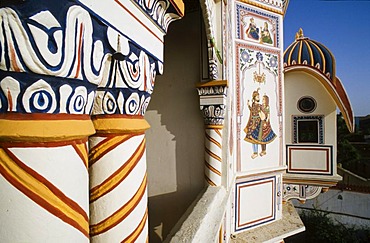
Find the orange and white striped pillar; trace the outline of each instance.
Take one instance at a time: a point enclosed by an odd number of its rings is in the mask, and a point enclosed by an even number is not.
[[[146,158],[145,147],[146,142],[144,132],[149,126],[143,117],[128,117],[124,115],[108,115],[106,116],[95,116],[93,120],[97,133],[90,138],[89,172],[90,174],[90,211],[91,215],[90,224],[90,232],[91,242],[146,242],[148,238],[147,186]]]
[[[205,179],[208,184],[212,186],[221,186],[222,168],[222,133],[223,125],[205,125]]]
[[[198,93],[200,97],[200,107],[203,113],[205,124],[205,180],[208,185],[213,186],[221,186],[222,180],[222,138],[224,119],[226,104],[227,85],[227,81],[220,80],[197,84]]]
[[[96,88],[102,74],[96,69],[103,68],[108,52],[102,48],[95,48],[102,43],[92,37],[94,27],[90,14],[81,6],[65,1],[30,1],[2,1],[0,11],[0,53],[0,192],[0,242],[89,242],[89,185],[87,140],[95,131],[90,116]]]
[[[111,67],[98,88],[94,106],[92,118],[96,132],[89,140],[90,210],[90,236],[91,242],[148,242],[147,184],[146,147],[145,131],[150,127],[144,117],[145,112],[150,100],[150,96],[154,87],[154,80],[157,73],[162,67],[143,51],[137,50],[133,44],[122,36],[117,36],[118,44],[116,53],[112,56]],[[119,52],[122,48],[128,52]]]
[[[89,229],[88,178],[87,161],[88,163],[87,142],[88,136],[95,132],[89,116],[84,115],[50,114],[22,114],[10,113],[0,115],[0,188],[2,196],[0,198],[0,207],[2,211],[0,215],[0,242],[46,242],[55,240],[59,242],[89,242]]]

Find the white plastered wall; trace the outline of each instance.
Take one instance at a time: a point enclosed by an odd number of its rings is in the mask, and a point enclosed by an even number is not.
[[[320,115],[324,115],[324,145],[333,145],[333,160],[335,165],[336,161],[337,146],[336,141],[336,119],[337,111],[335,102],[325,88],[316,77],[302,71],[292,71],[285,74],[285,140],[286,144],[293,144],[293,127],[292,116],[303,116],[310,115],[315,116]],[[302,113],[297,107],[298,100],[304,96],[311,96],[317,101],[317,108],[311,113]],[[334,166],[333,171],[336,175],[336,167]]]
[[[204,187],[204,122],[199,104],[199,98],[196,88],[196,83],[200,82],[200,32],[201,17],[199,11],[186,13],[184,18],[171,24],[165,40],[165,51],[164,72],[162,76],[157,75],[154,92],[145,117],[152,127],[146,132],[147,140],[148,185],[149,201],[149,225],[150,243],[162,242],[170,232],[173,227]]]

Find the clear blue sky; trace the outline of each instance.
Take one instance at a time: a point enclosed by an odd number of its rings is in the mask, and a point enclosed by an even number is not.
[[[296,32],[302,27],[304,35],[323,44],[330,49],[335,57],[336,63],[336,76],[340,78],[346,90],[352,105],[355,116],[362,116],[370,114],[370,10],[370,0],[290,0],[284,20],[284,49],[294,41]]]

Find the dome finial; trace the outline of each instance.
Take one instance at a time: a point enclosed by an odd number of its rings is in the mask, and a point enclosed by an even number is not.
[[[304,36],[302,28],[301,27],[297,33],[296,32],[295,39],[297,40],[304,37]]]

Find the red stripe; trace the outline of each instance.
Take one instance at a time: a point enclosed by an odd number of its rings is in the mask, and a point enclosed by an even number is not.
[[[89,168],[109,152],[111,151],[121,144],[135,136],[136,135],[130,135],[129,137],[123,138],[116,143],[107,148],[107,149],[94,159],[92,159],[92,158],[97,151],[99,151],[99,147],[104,145],[104,144],[108,142],[112,139],[116,137],[117,136],[112,136],[108,137],[102,141],[100,142],[89,151],[93,151],[89,154]]]
[[[139,197],[138,199],[132,207],[116,222],[103,230],[101,232],[94,234],[90,234],[90,236],[95,236],[103,233],[108,231],[113,228],[124,220],[127,216],[131,214],[131,213],[137,206],[142,200],[143,197],[146,192],[146,188],[143,190],[142,191],[140,195],[139,193]],[[90,225],[90,229],[97,226],[99,224],[103,224],[116,214],[118,213],[126,207],[133,199],[137,195],[138,191],[137,191],[129,201],[110,216],[104,220],[94,225]],[[145,183],[147,184],[147,180],[146,175],[138,189],[139,190],[144,182]]]
[[[162,43],[164,43],[163,40],[162,40],[151,30],[142,22],[141,22],[139,18],[138,18],[132,13],[121,3],[117,0],[114,0],[117,4],[125,10],[139,23],[145,28],[154,36]]]
[[[121,243],[125,243],[129,241],[127,240],[130,239],[133,235],[137,233],[137,236],[133,239],[131,239],[135,242],[143,231],[143,230],[145,227],[146,223],[143,222],[146,221],[148,217],[148,212],[146,211],[141,221],[140,222],[139,226],[128,236],[122,241],[121,242]],[[138,230],[140,230],[140,232],[135,232]],[[142,223],[143,225],[141,228]]]
[[[85,143],[87,142],[88,138],[83,138],[85,139],[79,139],[66,141],[50,142],[2,142],[0,147],[10,148],[13,147],[29,148],[36,147],[44,147],[48,148],[55,147],[60,147],[72,145],[76,144]]]
[[[78,54],[77,52],[78,57],[77,64],[77,68],[76,73],[74,78],[78,78],[80,71],[81,67],[81,63],[82,47],[83,39],[83,35],[84,27],[82,22],[80,25],[80,34],[79,39]]]
[[[74,144],[72,145],[74,149],[81,159],[84,165],[84,167],[88,168],[88,160],[79,148],[78,146],[77,148],[77,144]],[[87,150],[88,152],[86,145],[86,143],[84,143],[83,146],[84,146],[84,150],[86,153],[87,155]]]
[[[115,185],[109,190],[104,193],[99,197],[94,200],[90,200],[90,204],[91,203],[95,201],[99,198],[105,195],[111,191],[119,185],[130,173],[136,166],[142,158],[145,151],[145,144],[144,147],[140,153],[137,159],[132,165],[125,176],[115,183]],[[127,162],[125,162],[122,166],[109,177],[105,180],[99,185],[96,186],[90,190],[90,194],[92,194],[100,189],[101,185],[103,185],[107,183],[120,173],[121,171],[125,169]],[[145,139],[144,139],[133,154],[132,155],[127,161],[130,161],[135,157],[139,150],[143,142],[144,143],[145,143]]]
[[[82,233],[87,237],[89,236],[88,231],[80,226],[77,222],[65,215],[63,211],[55,207],[35,193],[31,191],[7,173],[5,168],[3,167],[3,163],[0,163],[0,172],[8,182],[22,192],[37,204],[52,214],[68,224],[74,227]],[[4,149],[8,156],[21,168],[30,175],[36,179],[41,182],[60,199],[73,209],[75,211],[82,215],[85,220],[88,221],[88,217],[85,211],[75,202],[69,198],[64,195],[60,190],[53,185],[46,179],[30,168],[24,164],[19,160],[8,150]]]

